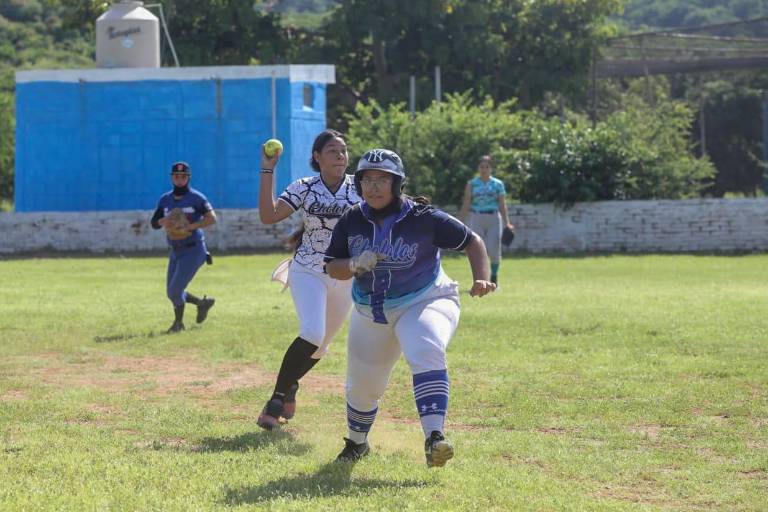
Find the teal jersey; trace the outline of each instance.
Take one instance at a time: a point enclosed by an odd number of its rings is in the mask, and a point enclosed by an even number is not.
[[[488,182],[483,182],[478,176],[470,181],[471,189],[471,210],[474,212],[488,213],[498,211],[498,197],[505,195],[505,187],[502,181],[491,176]]]

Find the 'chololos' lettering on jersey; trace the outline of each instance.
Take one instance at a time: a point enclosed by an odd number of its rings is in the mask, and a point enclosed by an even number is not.
[[[352,255],[358,255],[367,250],[369,250],[387,256],[384,260],[380,261],[376,268],[383,269],[406,269],[412,267],[415,263],[419,248],[419,243],[415,242],[411,244],[406,243],[402,237],[397,237],[393,243],[388,239],[381,240],[378,244],[373,245],[370,239],[362,235],[357,235],[349,238],[348,244]]]
[[[330,218],[338,218],[349,208],[349,204],[338,204],[340,203],[324,204],[316,202],[309,205],[306,212],[310,215],[320,216]]]

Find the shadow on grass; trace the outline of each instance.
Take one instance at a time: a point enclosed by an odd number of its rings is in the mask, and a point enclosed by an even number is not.
[[[94,343],[117,343],[139,338],[147,338],[149,339],[162,336],[172,336],[179,333],[170,333],[165,330],[153,331],[155,330],[144,333],[135,332],[131,333],[126,333],[110,335],[98,335],[94,337]],[[198,325],[193,325],[186,328],[187,331],[199,329]]]
[[[114,343],[128,341],[132,339],[139,338],[152,338],[163,334],[160,332],[151,331],[147,333],[128,333],[109,335],[104,336],[98,335],[94,337],[94,342],[99,343]]]
[[[388,480],[364,478],[352,480],[351,475],[354,464],[334,462],[326,463],[313,474],[304,473],[293,476],[283,478],[257,486],[249,486],[235,489],[227,488],[223,502],[227,505],[235,506],[264,503],[275,499],[286,498],[296,499],[335,496],[350,496],[369,495],[372,490],[384,488],[412,488],[428,486],[429,482],[422,480]]]
[[[260,431],[258,432],[250,432],[233,437],[211,438],[203,438],[194,451],[202,453],[211,452],[243,452],[251,450],[257,450],[272,445],[280,445],[280,452],[289,455],[298,456],[307,453],[311,448],[310,444],[297,442],[292,433],[283,431],[273,432]]]

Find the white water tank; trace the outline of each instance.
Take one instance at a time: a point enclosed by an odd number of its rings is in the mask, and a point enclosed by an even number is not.
[[[122,0],[110,6],[109,10],[99,17],[96,22],[96,56],[97,66],[109,68],[122,67],[160,67],[160,31],[158,18],[142,6],[144,2],[138,1]]]

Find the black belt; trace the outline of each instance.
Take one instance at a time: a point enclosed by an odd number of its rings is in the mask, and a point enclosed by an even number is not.
[[[498,210],[494,211],[478,211],[472,210],[472,213],[483,214],[494,214],[498,213]]]
[[[181,249],[193,247],[198,244],[197,243],[196,241],[189,241],[191,242],[186,242],[179,244],[177,244],[171,243],[171,247],[174,249]]]

